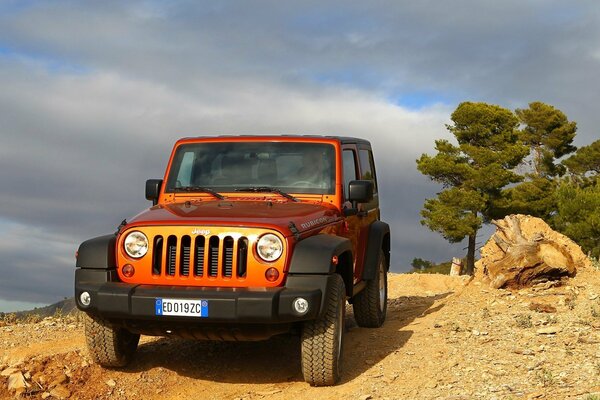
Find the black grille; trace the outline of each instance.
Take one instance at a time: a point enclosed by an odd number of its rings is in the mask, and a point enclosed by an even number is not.
[[[237,275],[240,277],[245,277],[246,275],[247,266],[248,246],[248,239],[242,236],[238,242]]]
[[[205,273],[211,277],[221,276],[226,278],[237,277],[245,277],[247,272],[248,247],[248,239],[244,237],[236,240],[229,235],[221,240],[218,236],[198,236],[193,238],[187,235],[180,237],[169,235],[166,240],[166,245],[163,236],[157,236],[153,238],[153,258],[152,271],[154,275],[182,276],[189,277],[191,271],[195,277],[205,277]],[[221,265],[221,271],[219,271],[219,260]],[[237,257],[237,262],[233,261]]]
[[[223,242],[223,256],[222,261],[223,275],[227,277],[231,277],[233,270],[233,239],[230,237],[226,237]]]
[[[218,272],[218,264],[219,242],[219,238],[215,236],[212,236],[209,241],[209,276],[217,276]]]
[[[196,276],[204,276],[204,270],[205,248],[205,238],[202,236],[198,236],[195,240],[195,258],[194,256],[195,261],[194,274]]]
[[[155,236],[153,243],[153,250],[154,248],[153,257],[153,271],[152,271],[154,275],[161,275],[161,265],[163,257],[163,240],[162,236]]]
[[[177,238],[174,236],[169,236],[167,243],[167,274],[173,276],[175,275],[176,260],[177,246]]]
[[[189,276],[190,264],[190,260],[191,240],[190,236],[183,236],[181,241],[180,268],[180,274],[184,276]]]

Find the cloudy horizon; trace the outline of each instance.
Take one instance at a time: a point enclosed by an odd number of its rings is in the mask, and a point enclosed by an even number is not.
[[[364,137],[373,143],[379,177],[383,219],[392,224],[393,271],[406,271],[415,256],[437,262],[464,255],[464,244],[451,245],[419,223],[422,203],[441,189],[416,170],[415,160],[423,153],[433,153],[434,139],[451,137],[444,127],[452,112],[461,101],[483,101],[514,109],[539,100],[557,107],[578,124],[577,147],[598,139],[600,83],[596,76],[600,66],[600,9],[595,2],[511,1],[496,3],[469,1],[437,2],[291,2],[269,1],[174,2],[140,1],[127,2],[23,1],[0,2],[0,184],[0,275],[0,312],[52,303],[72,294],[75,250],[84,239],[113,232],[122,219],[133,216],[150,204],[144,199],[144,183],[147,178],[161,178],[173,144],[180,137],[220,134],[327,134]],[[489,229],[477,239],[482,245]]]

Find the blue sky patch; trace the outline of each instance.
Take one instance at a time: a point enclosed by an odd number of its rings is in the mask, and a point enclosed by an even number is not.
[[[419,110],[431,106],[438,104],[442,104],[446,105],[455,103],[456,101],[453,96],[449,96],[441,93],[421,91],[416,91],[412,92],[407,92],[397,95],[388,97],[392,103],[401,107],[415,110]]]
[[[17,61],[30,64],[35,64],[41,67],[51,74],[68,74],[81,75],[88,74],[91,70],[91,69],[82,65],[73,63],[65,59],[57,57],[50,56],[46,54],[33,52],[19,49],[11,46],[0,43],[0,60],[4,59]]]

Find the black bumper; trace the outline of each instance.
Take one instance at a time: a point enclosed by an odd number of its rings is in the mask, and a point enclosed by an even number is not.
[[[285,287],[269,288],[223,288],[135,285],[119,282],[115,270],[83,269],[76,269],[75,280],[75,296],[77,307],[84,312],[111,320],[136,320],[202,323],[240,323],[263,324],[284,323],[315,319],[323,313],[323,301],[329,286],[331,275],[288,275]],[[203,300],[208,301],[208,317],[169,316],[157,315],[155,307],[156,300],[161,298]],[[301,315],[294,310],[293,303],[299,296],[309,301],[309,311]],[[80,296],[84,291],[90,293],[91,301],[87,307],[81,303]]]

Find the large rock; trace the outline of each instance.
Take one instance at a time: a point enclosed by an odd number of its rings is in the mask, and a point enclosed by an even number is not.
[[[476,264],[476,275],[485,281],[489,281],[491,287],[498,288],[519,288],[528,286],[541,282],[575,276],[578,269],[590,266],[590,262],[579,246],[567,237],[553,230],[541,219],[524,215],[510,215],[501,220],[494,220],[497,230],[481,250],[481,258]]]

